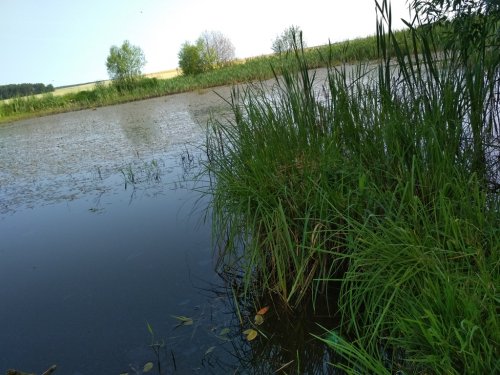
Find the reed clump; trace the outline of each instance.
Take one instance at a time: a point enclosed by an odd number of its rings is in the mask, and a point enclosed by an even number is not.
[[[437,40],[434,27],[410,27],[408,36],[400,40],[391,29],[391,12],[385,0],[379,7],[377,42],[379,59],[376,65],[336,66],[327,58],[328,74],[327,82],[318,82],[299,43],[292,54],[296,64],[283,66],[272,90],[259,84],[235,91],[228,102],[233,115],[231,119],[213,121],[207,137],[207,171],[214,177],[208,191],[212,196],[213,223],[221,267],[242,271],[244,289],[277,295],[291,307],[310,300],[314,305],[327,303],[337,309],[343,323],[321,338],[347,360],[338,366],[350,373],[493,373],[499,369],[498,343],[500,338],[497,312],[499,276],[500,218],[500,171],[499,56],[493,46],[498,45],[498,16],[480,18],[484,25],[473,44],[450,39]]]

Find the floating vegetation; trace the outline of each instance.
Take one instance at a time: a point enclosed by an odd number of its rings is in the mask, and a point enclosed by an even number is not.
[[[315,321],[309,314],[307,322],[303,320],[306,314],[288,314],[292,311],[275,304],[279,301],[265,300],[257,308],[250,299],[234,298],[232,289],[224,285],[203,290],[213,295],[206,304],[194,306],[191,311],[186,309],[182,314],[166,315],[167,327],[173,319],[176,324],[171,326],[170,333],[160,338],[147,321],[146,326],[151,338],[148,345],[153,351],[154,358],[146,362],[140,362],[130,366],[129,375],[141,374],[153,364],[153,369],[149,370],[161,375],[173,372],[245,373],[249,371],[258,374],[279,373],[285,369],[303,373],[331,374],[331,369],[325,364],[333,357],[329,357],[330,350],[326,344],[314,338],[303,323],[319,335],[322,329],[315,323],[320,322],[324,324],[324,320]],[[258,326],[252,322],[256,316],[266,320]],[[242,325],[237,317],[236,310],[240,313],[243,320]]]
[[[155,365],[151,362],[147,362],[144,366],[143,368],[143,372],[146,373],[152,370],[154,366]]]
[[[179,323],[175,326],[177,327],[182,326],[186,326],[193,325],[193,319],[189,317],[181,316],[172,316],[172,318],[176,319]]]
[[[258,332],[256,330],[252,329],[248,329],[244,331],[243,330],[243,334],[247,337],[246,338],[247,341],[251,341],[255,339],[258,335]]]

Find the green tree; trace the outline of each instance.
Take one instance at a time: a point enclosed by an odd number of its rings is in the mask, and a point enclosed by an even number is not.
[[[410,5],[413,10],[416,11],[418,16],[422,17],[428,21],[434,22],[438,20],[450,19],[456,17],[476,15],[491,15],[496,13],[497,17],[500,10],[500,0],[411,0]]]
[[[46,86],[42,83],[37,83],[33,84],[29,83],[24,83],[22,84],[18,84],[0,85],[0,100],[7,99],[18,96],[23,96],[34,95],[44,93],[53,92],[54,88],[52,84]]]
[[[185,75],[197,74],[228,65],[234,58],[234,47],[230,40],[221,33],[213,31],[204,31],[194,44],[187,42],[183,44],[178,55],[179,59],[179,66]]]
[[[203,59],[203,45],[199,43],[193,44],[185,42],[182,46],[180,51],[178,55],[179,59],[179,67],[181,68],[184,75],[192,75],[201,73],[206,70],[206,64]]]
[[[292,25],[283,31],[283,32],[280,36],[276,37],[272,44],[272,50],[276,53],[280,53],[292,50],[294,46],[302,47],[306,47],[306,45],[302,38],[302,32],[300,27]]]
[[[110,78],[115,81],[128,81],[133,80],[139,77],[146,62],[144,54],[141,48],[133,45],[127,40],[125,40],[121,47],[113,46],[110,48],[110,52],[107,58],[106,65]]]

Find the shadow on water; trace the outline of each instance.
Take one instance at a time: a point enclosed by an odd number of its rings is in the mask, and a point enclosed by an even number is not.
[[[142,374],[144,369],[155,368],[158,374],[183,373],[224,374],[339,374],[329,363],[339,359],[312,335],[322,336],[324,332],[321,326],[330,326],[337,323],[324,312],[312,311],[308,305],[298,309],[292,313],[277,301],[263,300],[259,303],[260,309],[255,306],[256,300],[244,300],[236,297],[234,289],[231,285],[218,283],[212,284],[198,280],[198,290],[206,297],[206,302],[200,305],[191,306],[186,310],[188,315],[170,315],[170,327],[161,332],[147,322],[146,327],[150,341],[148,345],[149,355],[142,358],[142,362],[130,363],[125,372],[132,374]],[[258,333],[255,338],[247,336],[250,329]],[[182,305],[189,305],[189,301],[183,301]]]

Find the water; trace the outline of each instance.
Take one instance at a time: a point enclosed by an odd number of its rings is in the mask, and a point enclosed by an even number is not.
[[[224,311],[225,302],[209,289],[221,284],[214,270],[210,239],[210,225],[203,220],[206,201],[191,189],[191,178],[202,155],[198,147],[204,139],[206,120],[222,101],[211,93],[193,93],[18,122],[0,126],[0,374],[11,368],[40,373],[56,363],[60,374],[117,374],[127,371],[131,373],[156,358],[149,345],[152,338],[147,328],[147,322],[153,329],[156,340],[165,340],[170,360],[162,358],[164,369],[175,366],[179,372],[204,371],[203,357],[207,349],[221,343],[206,327],[217,328],[226,320],[224,313],[218,321],[204,318],[215,310]],[[193,317],[195,325],[175,328],[178,322],[172,315]]]
[[[200,374],[268,374],[282,368],[289,373],[330,374],[328,351],[309,333],[320,333],[317,322],[327,327],[332,322],[311,319],[311,312],[304,310],[293,315],[284,313],[273,301],[262,301],[271,307],[257,339],[248,343],[241,331],[251,327],[256,309],[252,301],[242,302],[235,308],[233,292],[214,270],[209,217],[206,210],[208,198],[197,191],[203,182],[194,185],[193,179],[204,156],[202,147],[209,115],[224,116],[229,108],[213,91],[201,91],[114,106],[28,120],[0,126],[0,375],[11,368],[40,374],[55,363],[59,374],[79,375],[96,374],[142,374],[145,364],[161,365],[161,373]],[[217,88],[218,95],[229,98],[230,88]],[[160,348],[158,357],[154,348]]]

